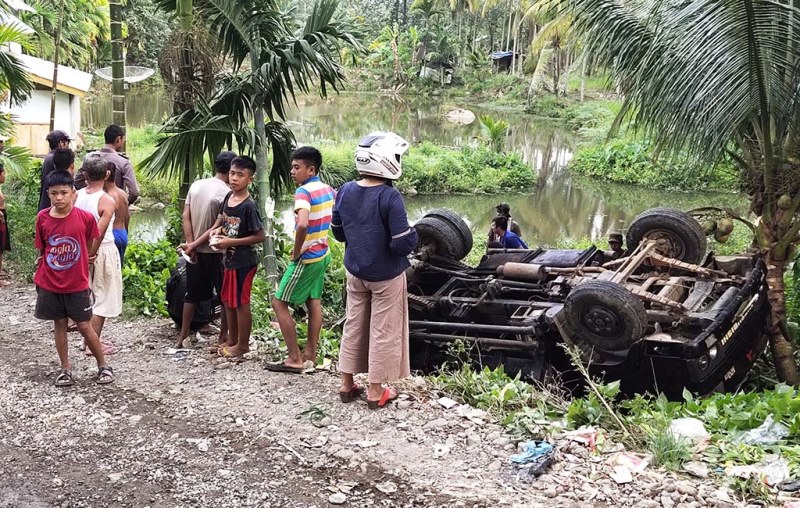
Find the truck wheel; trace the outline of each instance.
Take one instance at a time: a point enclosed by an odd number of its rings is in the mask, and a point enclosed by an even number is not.
[[[696,264],[702,261],[706,251],[706,237],[704,229],[694,218],[679,210],[661,207],[648,210],[638,215],[632,222],[628,229],[626,238],[628,251],[633,251],[644,238],[658,242],[656,250],[659,254],[688,263]]]
[[[426,216],[415,223],[414,227],[418,235],[418,249],[429,248],[432,254],[456,260],[462,259],[470,252],[466,243],[456,228],[449,222],[441,218],[433,216]]]
[[[444,208],[437,209],[434,209],[425,214],[425,217],[436,217],[449,223],[459,234],[463,242],[463,246],[466,252],[465,254],[458,259],[461,259],[467,255],[471,250],[473,246],[473,235],[471,230],[462,217],[452,210]]]
[[[583,283],[572,289],[566,299],[563,310],[569,333],[569,339],[583,350],[599,349],[608,352],[625,352],[644,335],[648,322],[646,311],[643,303],[635,296],[623,287],[613,282],[596,280]]]

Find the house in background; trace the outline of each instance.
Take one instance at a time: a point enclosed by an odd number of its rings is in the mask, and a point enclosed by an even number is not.
[[[489,56],[491,61],[493,65],[493,70],[496,72],[506,72],[510,70],[513,60],[515,53],[511,51],[498,51],[492,52]]]
[[[0,50],[12,54],[21,60],[34,84],[34,88],[29,99],[23,104],[10,107],[7,97],[0,97],[0,113],[11,114],[15,127],[15,133],[11,136],[14,145],[28,147],[34,155],[46,155],[50,150],[45,138],[49,130],[53,75],[54,66],[52,62],[29,55],[22,54],[22,48],[17,44],[11,44],[0,48]],[[90,88],[93,75],[64,65],[59,65],[58,70],[54,129],[64,130],[72,139],[76,139],[81,127],[80,100]],[[0,13],[0,26],[12,26],[29,34],[35,32],[14,15],[18,11],[32,9],[20,0],[5,0],[13,12],[10,14]]]
[[[34,155],[45,155],[50,151],[46,139],[49,129],[52,89],[53,63],[30,55],[18,54],[17,56],[26,67],[35,87],[27,102],[9,108],[7,103],[0,106],[4,112],[10,113],[14,117],[15,131],[12,137],[15,145],[28,147]],[[54,129],[62,130],[75,140],[81,128],[81,113],[80,102],[90,88],[93,75],[70,67],[59,65],[58,70]]]

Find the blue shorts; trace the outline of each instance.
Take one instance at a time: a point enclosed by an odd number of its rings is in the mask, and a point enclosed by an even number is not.
[[[124,256],[128,243],[128,233],[126,229],[113,229],[114,242],[119,252],[121,264],[120,266],[124,266]]]

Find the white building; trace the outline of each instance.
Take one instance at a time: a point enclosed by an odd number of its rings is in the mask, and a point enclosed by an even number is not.
[[[27,146],[34,155],[46,155],[50,150],[45,138],[49,130],[54,62],[23,54],[19,45],[14,44],[0,49],[12,53],[21,60],[34,84],[34,89],[29,99],[23,104],[10,106],[7,99],[0,103],[0,112],[11,114],[15,125],[15,131],[12,137],[14,146]],[[58,65],[58,72],[54,128],[68,133],[72,139],[76,139],[81,126],[80,100],[90,88],[93,75],[64,65]],[[28,33],[34,32],[13,15],[4,15],[0,20],[0,24],[5,25],[11,24]],[[12,7],[25,6],[20,0],[14,0]]]

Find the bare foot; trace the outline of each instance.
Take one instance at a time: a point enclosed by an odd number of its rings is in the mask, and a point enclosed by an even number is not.
[[[234,346],[230,346],[221,348],[220,350],[223,356],[227,358],[231,358],[240,357],[249,352],[249,346],[243,347],[236,345]]]
[[[301,358],[303,362],[308,361],[312,361],[316,366],[316,362],[317,356],[316,351],[312,352],[309,352],[304,350],[301,355]]]

